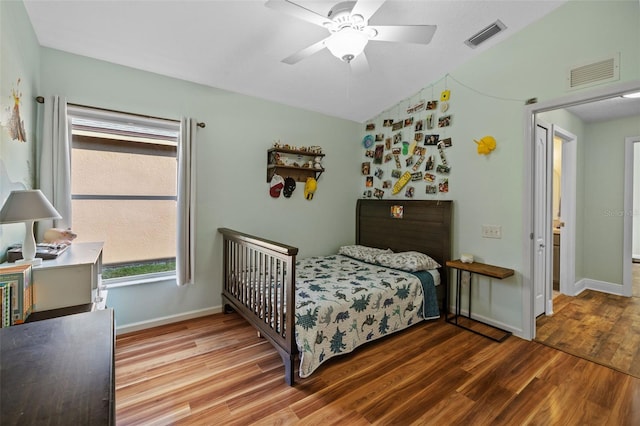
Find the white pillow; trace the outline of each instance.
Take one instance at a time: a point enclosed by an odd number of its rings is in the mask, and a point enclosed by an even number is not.
[[[359,245],[349,245],[340,247],[338,253],[339,254],[351,257],[355,259],[374,264],[376,263],[376,256],[383,254],[389,254],[394,253],[389,249],[381,249]]]
[[[408,252],[392,253],[387,253],[376,255],[376,262],[381,265],[391,268],[412,272],[436,269],[441,266],[436,261],[426,254],[414,251],[406,251]]]

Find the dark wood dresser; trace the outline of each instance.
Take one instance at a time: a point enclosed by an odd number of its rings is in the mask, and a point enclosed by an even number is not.
[[[0,424],[5,425],[115,425],[114,327],[113,309],[105,309],[27,323],[7,328],[0,329]]]

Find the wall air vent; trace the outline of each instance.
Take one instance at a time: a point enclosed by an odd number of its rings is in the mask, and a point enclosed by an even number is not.
[[[496,20],[496,21],[472,36],[463,43],[472,48],[475,48],[479,45],[500,32],[506,29],[506,27],[500,20]]]
[[[569,70],[568,80],[568,88],[571,89],[586,87],[607,82],[615,81],[619,79],[619,54],[611,57],[591,63],[576,67]]]

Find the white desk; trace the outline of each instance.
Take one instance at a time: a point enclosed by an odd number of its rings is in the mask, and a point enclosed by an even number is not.
[[[106,301],[106,296],[101,284],[102,254],[103,242],[88,242],[86,243],[74,243],[62,254],[58,258],[51,260],[44,260],[41,265],[33,266],[34,304],[34,311],[40,311],[91,303],[95,303],[103,309]]]

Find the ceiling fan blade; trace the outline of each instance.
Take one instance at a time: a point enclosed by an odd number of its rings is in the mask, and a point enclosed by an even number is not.
[[[354,58],[350,63],[351,68],[352,72],[356,75],[360,75],[368,73],[370,69],[368,61],[364,52]]]
[[[352,15],[359,15],[363,17],[367,21],[374,15],[386,0],[359,0],[354,6],[351,12]]]
[[[408,25],[406,26],[371,26],[367,27],[377,30],[377,35],[371,39],[374,40],[379,41],[398,42],[424,44],[428,44],[431,40],[437,28],[435,25]]]
[[[264,4],[269,8],[280,11],[305,21],[324,27],[326,23],[331,23],[330,19],[295,3],[287,0],[269,0]]]
[[[324,39],[307,47],[293,54],[282,60],[282,62],[289,64],[294,64],[316,53],[325,48],[324,43],[326,39]]]

